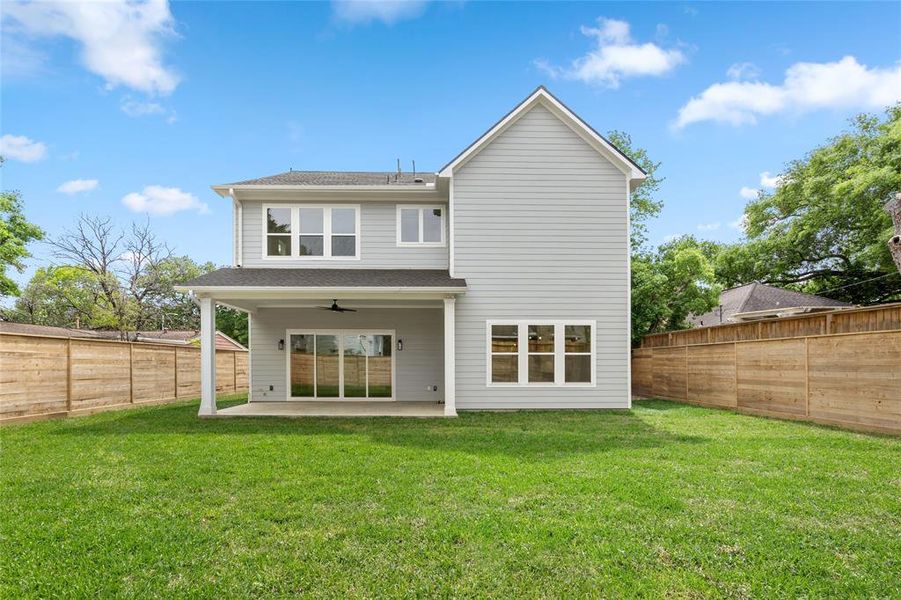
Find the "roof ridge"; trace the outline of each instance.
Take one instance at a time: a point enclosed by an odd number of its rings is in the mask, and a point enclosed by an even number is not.
[[[738,313],[743,311],[749,300],[753,295],[754,291],[760,283],[755,281],[750,284],[748,292],[745,296],[735,312]]]

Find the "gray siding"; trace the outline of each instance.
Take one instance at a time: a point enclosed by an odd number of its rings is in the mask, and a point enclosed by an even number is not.
[[[454,173],[455,276],[466,278],[470,290],[457,301],[456,324],[456,399],[458,409],[499,408],[556,408],[625,407],[629,405],[628,359],[629,335],[627,184],[625,175],[546,109],[537,105]],[[596,320],[597,386],[592,388],[533,388],[522,386],[502,388],[486,386],[486,321],[494,319],[521,319],[534,317]]]
[[[338,198],[334,195],[323,197],[306,199],[298,204],[311,203],[318,204],[337,203],[360,204],[361,234],[361,259],[355,261],[339,260],[335,261],[265,260],[262,253],[263,219],[262,206],[266,204],[288,204],[283,200],[263,201],[243,201],[243,266],[251,267],[326,268],[393,268],[448,269],[448,247],[397,247],[396,216],[397,202],[356,201],[352,195]],[[445,201],[436,202],[434,197],[424,196],[421,201],[417,199],[416,204],[436,204],[445,205]]]
[[[278,350],[278,341],[285,338],[286,329],[393,329],[404,344],[404,351],[395,351],[396,386],[395,399],[402,401],[443,401],[444,368],[443,361],[443,309],[437,308],[395,309],[369,308],[356,313],[337,314],[312,308],[282,308],[260,309],[250,317],[251,401],[286,400],[286,350]],[[426,391],[426,385],[438,385],[438,391]],[[275,390],[268,391],[271,384]]]

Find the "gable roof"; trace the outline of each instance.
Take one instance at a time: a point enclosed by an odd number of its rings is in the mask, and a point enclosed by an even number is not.
[[[532,108],[539,104],[543,106],[577,133],[593,148],[609,160],[627,175],[632,190],[647,177],[647,173],[623,152],[572,111],[542,85],[533,92],[442,168],[438,173],[439,177],[452,177],[454,169],[461,167]]]
[[[838,308],[852,306],[846,303],[821,296],[803,293],[755,282],[724,290],[720,295],[720,305],[707,313],[690,317],[689,321],[696,326],[708,326],[737,321],[736,315],[761,311],[779,309],[822,307]]]

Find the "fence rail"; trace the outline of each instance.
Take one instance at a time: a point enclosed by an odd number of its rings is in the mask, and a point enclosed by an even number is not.
[[[727,408],[751,414],[812,421],[863,430],[901,433],[901,323],[894,330],[853,332],[816,335],[784,336],[779,338],[691,343],[689,336],[681,336],[681,345],[641,347],[632,351],[632,388],[635,395],[667,398],[700,405]]]
[[[44,417],[74,415],[115,409],[140,404],[159,403],[200,396],[200,351],[198,347],[136,342],[0,333],[0,423],[27,420]],[[246,391],[248,383],[248,359],[246,351],[216,350],[216,377],[217,393],[228,394]]]
[[[901,326],[901,302],[883,305],[853,309],[848,309],[740,323],[710,326],[645,336],[641,343],[641,348],[682,346],[709,343],[760,340],[836,334],[899,330]]]

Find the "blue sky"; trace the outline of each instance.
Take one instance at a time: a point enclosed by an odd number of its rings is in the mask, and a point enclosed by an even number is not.
[[[599,131],[625,130],[661,164],[663,212],[649,227],[653,244],[686,232],[718,240],[738,239],[736,223],[748,196],[763,185],[771,185],[782,166],[844,128],[850,116],[901,100],[901,3],[560,3],[409,2],[96,4],[83,11],[69,5],[3,3],[2,150],[9,160],[0,172],[3,188],[21,190],[28,216],[55,237],[81,213],[108,215],[124,226],[149,214],[154,230],[179,253],[222,264],[230,263],[230,205],[212,192],[208,186],[295,169],[392,170],[399,156],[406,170],[414,158],[419,170],[436,170],[542,82]],[[50,264],[49,248],[37,244],[30,265]]]

